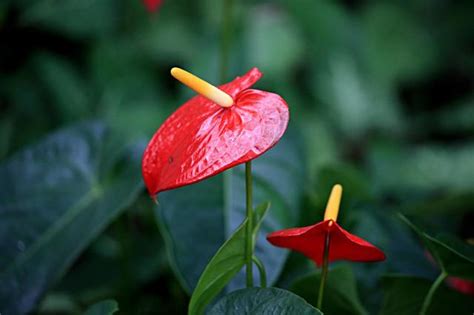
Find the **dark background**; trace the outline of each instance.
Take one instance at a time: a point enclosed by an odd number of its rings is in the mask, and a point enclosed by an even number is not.
[[[18,152],[59,128],[90,119],[103,121],[128,139],[149,139],[164,119],[193,94],[170,77],[169,71],[172,66],[180,66],[215,84],[220,84],[223,53],[229,42],[227,81],[256,65],[265,75],[255,87],[283,95],[289,105],[291,114],[290,128],[300,144],[306,177],[300,188],[299,225],[312,224],[318,220],[333,182],[343,182],[346,192],[340,219],[347,229],[371,240],[388,252],[390,261],[378,267],[354,266],[363,306],[371,313],[378,313],[383,303],[380,276],[387,272],[415,275],[429,279],[436,275],[436,267],[428,261],[418,240],[407,230],[394,231],[397,220],[387,221],[383,218],[399,211],[412,215],[432,230],[450,233],[464,240],[474,237],[472,230],[474,198],[474,1],[468,1],[249,1],[235,1],[229,20],[230,32],[222,31],[222,2],[217,0],[191,1],[166,0],[156,13],[147,12],[141,1],[93,0],[1,0],[0,5],[0,162],[7,161]],[[185,313],[189,297],[180,286],[169,264],[152,209],[154,205],[143,192],[82,254],[61,280],[48,290],[37,310],[39,314],[75,314],[97,300],[110,297],[117,299],[123,314]],[[292,276],[283,274],[282,278],[289,284]]]

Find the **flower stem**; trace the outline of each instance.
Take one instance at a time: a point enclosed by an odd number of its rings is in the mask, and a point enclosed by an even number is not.
[[[264,266],[260,259],[254,255],[252,258],[253,261],[257,267],[259,271],[260,275],[260,285],[262,288],[266,288],[267,284],[267,280],[265,267]]]
[[[432,285],[429,290],[426,297],[425,298],[421,309],[419,314],[421,315],[425,315],[428,309],[431,304],[434,294],[437,289],[447,276],[447,274],[443,271],[438,277]]]
[[[253,265],[252,261],[253,251],[253,224],[253,213],[252,190],[252,182],[251,165],[251,161],[247,161],[245,165],[245,172],[246,194],[246,215],[247,219],[246,240],[246,287],[253,287],[253,271],[252,269]]]
[[[326,234],[324,247],[323,260],[321,276],[319,291],[318,293],[317,306],[318,309],[321,310],[324,292],[325,284],[327,278],[328,268],[329,255],[330,239],[330,234],[328,231]]]

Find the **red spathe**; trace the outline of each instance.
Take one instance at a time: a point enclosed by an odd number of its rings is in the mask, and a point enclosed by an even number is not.
[[[289,118],[289,113],[287,104],[279,95],[259,90],[249,89],[262,75],[257,68],[253,68],[243,76],[219,87],[234,99],[234,105],[228,108],[224,108],[202,96],[198,95],[189,100],[179,108],[165,121],[152,138],[145,151],[142,163],[142,171],[145,183],[150,195],[154,195],[161,191],[175,188],[194,183],[219,173],[236,165],[252,160],[265,152],[277,143],[286,129]]]
[[[287,248],[300,252],[315,262],[318,266],[322,265],[326,233],[330,233],[329,262],[340,260],[345,260],[361,262],[381,261],[385,259],[384,253],[379,249],[365,240],[346,231],[335,222],[331,220],[327,220],[310,226],[298,228],[294,228],[277,231],[272,233],[267,236],[267,240],[272,244],[276,246]],[[332,226],[329,222],[333,222]]]

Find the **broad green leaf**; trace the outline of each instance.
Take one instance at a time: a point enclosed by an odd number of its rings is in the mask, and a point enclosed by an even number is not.
[[[84,314],[82,315],[111,315],[117,312],[119,309],[117,302],[114,300],[106,300],[97,303],[88,308]]]
[[[350,266],[346,265],[340,265],[329,271],[324,294],[323,306],[324,314],[333,315],[342,314],[363,315],[367,314],[359,299],[357,291],[356,280]],[[317,304],[317,299],[319,291],[319,287],[321,276],[320,271],[316,274],[312,274],[301,278],[293,283],[290,290],[301,297],[314,306]]]
[[[143,187],[140,174],[140,158],[143,148],[141,144],[127,145],[124,139],[116,136],[102,124],[98,122],[88,122],[58,131],[38,143],[19,152],[0,166],[0,240],[2,255],[0,262],[0,301],[2,315],[29,313],[35,305],[51,285],[57,281],[85,248],[124,208],[132,202]]]
[[[393,276],[387,276],[383,278],[384,293],[385,297],[380,315],[418,315],[424,300],[433,282],[420,278],[408,276]],[[474,298],[447,288],[445,285],[441,285],[435,292],[430,307],[428,308],[427,315],[441,315],[464,314],[471,314],[474,307]]]
[[[225,314],[228,315],[253,315],[257,314],[261,315],[268,314],[291,315],[295,314],[304,315],[322,315],[320,311],[309,304],[302,298],[288,291],[277,288],[250,288],[236,291],[225,296],[214,305],[214,307],[206,314],[211,315]]]
[[[201,274],[210,260],[225,241],[245,219],[245,182],[243,165],[233,169],[230,208],[229,212],[224,211],[224,194],[222,176],[216,176],[198,183],[158,194],[159,205],[156,209],[157,220],[164,236],[172,267],[185,290],[189,293],[193,291]],[[292,226],[296,223],[304,173],[300,154],[295,142],[290,141],[287,134],[274,148],[252,162],[254,204],[270,201],[272,206],[264,220],[256,242],[255,254],[266,266],[269,286],[275,282],[284,264],[288,253],[269,244],[265,239],[265,235],[276,230]],[[242,271],[229,283],[229,290],[245,287],[245,275]],[[254,282],[258,284],[258,273],[254,272]]]
[[[404,216],[400,214],[400,218],[416,232],[421,238],[423,242],[441,269],[446,273],[451,276],[459,277],[465,279],[474,280],[474,246],[463,242],[451,236],[443,235],[433,236],[424,232]]]
[[[246,232],[248,222],[247,218],[237,229],[234,233],[221,247],[214,256],[206,267],[201,276],[192,295],[189,307],[189,314],[203,314],[206,306],[228,283],[242,268],[245,264]],[[253,234],[255,239],[256,234],[266,212],[271,205],[267,202],[259,206],[255,210],[255,216],[256,220]]]

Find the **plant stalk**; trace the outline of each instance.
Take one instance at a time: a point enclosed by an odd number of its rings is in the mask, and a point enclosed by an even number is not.
[[[253,265],[252,261],[253,253],[253,224],[254,226],[253,219],[252,182],[251,165],[251,161],[247,161],[245,165],[245,173],[246,195],[246,216],[247,220],[246,237],[246,287],[253,287]]]
[[[421,315],[425,315],[428,309],[431,304],[433,296],[437,289],[445,279],[448,275],[443,271],[437,278],[430,288],[425,298],[421,309],[419,314]]]
[[[321,310],[324,292],[325,285],[327,278],[328,268],[330,240],[330,234],[328,231],[326,234],[324,247],[322,268],[321,277],[318,295],[317,303],[317,307],[320,311]]]
[[[253,261],[257,267],[259,271],[260,275],[260,285],[262,288],[266,288],[267,286],[267,280],[266,271],[264,266],[262,262],[254,255],[252,258]]]

